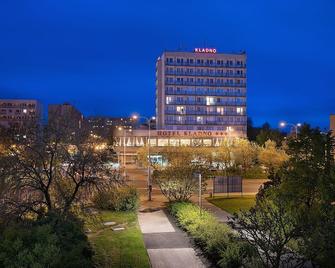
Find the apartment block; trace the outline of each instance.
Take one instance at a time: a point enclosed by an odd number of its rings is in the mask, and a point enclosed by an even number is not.
[[[0,99],[0,125],[7,128],[10,127],[18,128],[22,127],[26,125],[38,123],[41,119],[42,111],[40,103],[36,100],[28,99]]]

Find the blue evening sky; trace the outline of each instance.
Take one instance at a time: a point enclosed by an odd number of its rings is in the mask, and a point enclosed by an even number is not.
[[[328,128],[329,114],[335,112],[335,74],[334,70],[335,54],[335,0],[233,0],[201,1],[173,0],[167,1],[61,0],[0,0],[0,98],[37,98],[43,103],[45,110],[48,103],[72,102],[86,115],[103,115],[126,116],[134,112],[149,116],[155,113],[155,60],[165,50],[174,50],[180,48],[191,50],[195,47],[215,47],[220,52],[247,50],[248,56],[248,114],[257,126],[268,120],[275,128],[279,120],[284,119],[291,122],[306,122]]]

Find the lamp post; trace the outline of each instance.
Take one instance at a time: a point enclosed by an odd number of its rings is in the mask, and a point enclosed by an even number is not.
[[[123,127],[118,127],[119,132],[120,131],[123,130],[123,177],[126,178],[126,143],[125,145],[126,141],[126,137],[127,131],[124,127],[122,128]],[[129,133],[130,132],[133,130],[129,129]]]
[[[298,128],[301,127],[301,123],[294,124],[292,123],[288,123],[284,121],[280,122],[280,127],[284,128],[284,127],[288,126],[292,126],[295,130],[295,137],[297,140],[298,134]]]
[[[143,116],[133,115],[132,117],[134,120],[141,119],[141,118],[146,120],[148,125],[148,136],[147,140],[148,152],[148,174],[147,178],[148,196],[148,200],[151,201],[152,201],[152,192],[151,173],[151,165],[150,148],[151,130],[151,124],[150,126],[151,120],[155,120],[155,117],[148,118]]]

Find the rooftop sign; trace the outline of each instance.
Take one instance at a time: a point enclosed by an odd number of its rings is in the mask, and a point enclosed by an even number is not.
[[[199,53],[215,53],[218,51],[214,48],[196,48],[195,47],[194,52]]]

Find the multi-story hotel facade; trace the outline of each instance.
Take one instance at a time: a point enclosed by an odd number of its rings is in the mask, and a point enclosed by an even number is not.
[[[229,54],[223,53],[218,53],[216,49],[205,49],[197,48],[192,52],[165,52],[158,59],[156,65],[156,117],[158,130],[175,131],[183,130],[194,131],[213,131],[214,136],[216,131],[232,132],[234,136],[245,137],[247,129],[247,113],[246,97],[247,93],[246,70],[246,53]]]
[[[178,146],[206,146],[211,147],[218,146],[226,139],[243,138],[247,136],[247,107],[246,98],[247,94],[246,67],[246,53],[226,54],[218,53],[216,49],[197,48],[192,52],[164,52],[158,59],[156,65],[156,130],[150,130],[136,129],[119,131],[115,133],[116,146],[119,156],[126,155],[121,161],[131,162],[135,161],[138,147],[149,145],[153,147]]]

